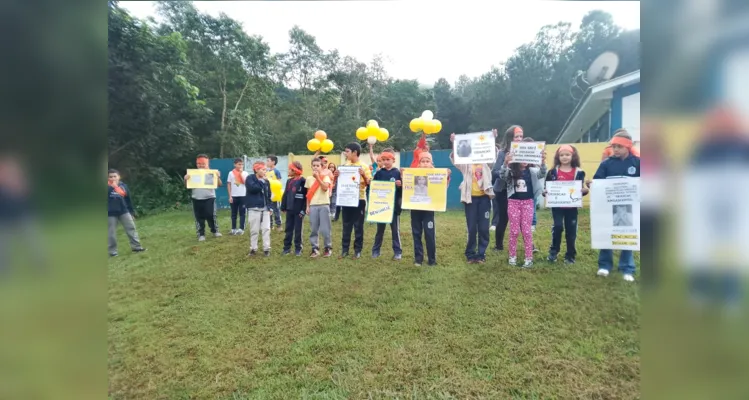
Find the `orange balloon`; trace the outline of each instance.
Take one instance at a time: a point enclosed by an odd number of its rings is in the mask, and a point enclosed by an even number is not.
[[[327,135],[324,131],[320,130],[319,130],[315,132],[314,137],[321,142],[327,139]]]

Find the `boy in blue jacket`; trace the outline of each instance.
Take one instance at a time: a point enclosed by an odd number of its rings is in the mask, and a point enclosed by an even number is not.
[[[108,249],[110,258],[118,255],[116,233],[118,222],[122,224],[130,241],[131,248],[133,252],[142,252],[146,250],[140,243],[133,216],[135,214],[133,208],[130,193],[126,184],[120,182],[120,175],[118,171],[111,168],[108,172]]]
[[[250,251],[249,256],[253,256],[257,254],[258,240],[258,235],[262,233],[263,248],[265,257],[270,256],[270,251],[271,247],[270,236],[272,212],[271,192],[269,182],[266,178],[266,174],[265,163],[257,162],[252,166],[255,174],[247,177],[246,184],[247,194],[245,198],[247,211],[248,223],[250,226]]]
[[[619,129],[611,140],[613,155],[600,164],[593,178],[594,179],[601,179],[625,177],[640,177],[640,158],[633,155],[631,151],[633,144],[632,138],[625,129]],[[633,254],[631,250],[622,250],[620,256],[618,269],[623,275],[623,279],[628,282],[633,282],[636,268]],[[603,249],[599,251],[599,268],[597,274],[598,276],[607,277],[613,266],[613,250],[607,249]],[[590,187],[590,180],[586,183]]]

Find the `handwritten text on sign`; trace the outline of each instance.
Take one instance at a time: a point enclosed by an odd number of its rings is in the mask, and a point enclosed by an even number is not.
[[[355,166],[343,166],[339,168],[339,176],[337,182],[337,194],[336,205],[343,207],[359,207],[360,189],[360,180],[359,167]]]
[[[546,193],[546,208],[563,207],[573,207],[581,208],[583,203],[582,200],[582,181],[578,180],[572,181],[548,181],[546,184],[547,195]]]
[[[512,142],[510,152],[513,156],[511,163],[524,163],[540,165],[542,162],[542,155],[545,148],[545,142]]]
[[[472,133],[456,135],[453,144],[453,157],[456,165],[465,164],[490,163],[494,163],[496,159],[496,150],[494,137],[492,132],[486,131],[487,132]]]

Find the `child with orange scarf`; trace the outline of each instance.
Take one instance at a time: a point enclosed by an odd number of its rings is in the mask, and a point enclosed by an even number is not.
[[[211,232],[215,238],[223,236],[219,231],[215,201],[216,199],[215,189],[192,189],[192,199],[196,230],[199,242],[205,241],[205,224],[208,223]],[[203,154],[198,154],[196,161],[197,169],[209,169],[209,159],[207,155]],[[222,185],[222,182],[217,173],[216,178],[218,187]],[[189,175],[184,175],[184,181],[186,184],[190,177]]]
[[[295,161],[289,165],[289,179],[287,180],[286,189],[282,198],[280,210],[286,214],[286,220],[284,246],[282,255],[289,255],[291,250],[292,240],[294,243],[296,256],[301,256],[303,248],[302,239],[303,223],[306,206],[306,181],[303,175],[303,169],[300,161]]]
[[[332,254],[331,221],[329,210],[330,200],[329,192],[332,185],[332,180],[325,171],[329,171],[323,167],[323,161],[319,158],[315,158],[312,162],[313,176],[306,180],[305,186],[307,190],[306,199],[306,212],[310,219],[311,230],[310,237],[310,241],[312,248],[310,258],[316,258],[321,255],[329,258]],[[319,240],[319,236],[322,236],[324,242],[323,253],[320,252]]]
[[[134,212],[128,187],[124,183],[120,182],[120,175],[118,171],[111,168],[108,172],[108,239],[109,257],[115,257],[118,255],[117,248],[116,231],[118,223],[122,224],[130,241],[131,248],[133,252],[141,252],[147,250],[141,245],[134,221]]]

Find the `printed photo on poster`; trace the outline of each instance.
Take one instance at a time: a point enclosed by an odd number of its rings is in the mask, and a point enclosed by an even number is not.
[[[189,177],[187,181],[187,189],[216,189],[218,185],[218,170],[198,169],[188,169],[186,173]]]
[[[492,132],[486,131],[487,132],[470,133],[466,134],[456,135],[453,144],[453,157],[455,164],[495,163],[497,151],[495,145],[494,137]]]
[[[394,182],[388,181],[371,181],[369,189],[369,200],[367,203],[367,213],[366,218],[367,222],[382,223],[392,223],[395,209],[395,199],[396,187]]]
[[[581,208],[583,205],[582,182],[583,181],[576,180],[572,181],[550,181],[546,182],[546,195],[545,199],[547,208],[566,207]]]
[[[593,181],[590,194],[591,240],[593,249],[633,250],[640,251],[640,178],[625,178],[599,179]]]
[[[403,192],[402,209],[446,212],[447,194],[447,178],[448,174],[447,169],[439,169],[405,168],[403,171]]]
[[[545,147],[545,142],[513,142],[511,145],[510,153],[513,157],[510,163],[523,163],[539,165],[542,163],[542,158]]]
[[[351,166],[342,166],[338,168],[339,176],[336,184],[337,186],[337,191],[336,204],[341,207],[359,207],[360,191],[360,180],[359,167]]]

